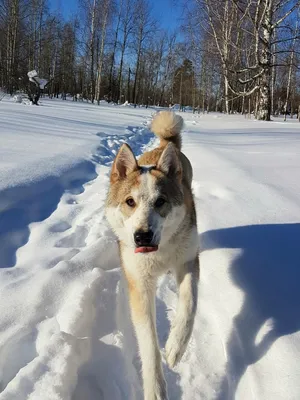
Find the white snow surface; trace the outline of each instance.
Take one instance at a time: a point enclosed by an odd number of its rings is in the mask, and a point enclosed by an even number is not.
[[[6,97],[0,105],[0,400],[142,400],[138,356],[115,239],[104,218],[104,203],[109,180],[109,168],[120,144],[127,141],[137,155],[155,145],[155,140],[148,128],[154,109],[111,106],[42,99],[40,107],[12,103]],[[198,218],[201,272],[199,305],[192,337],[181,363],[172,371],[164,364],[170,400],[258,400],[300,400],[300,257],[300,124],[295,121],[284,123],[280,120],[268,123],[217,114],[203,115],[184,113],[185,127],[183,134],[183,150],[194,167],[194,189]],[[177,301],[176,286],[172,276],[166,275],[160,280],[157,291],[157,324],[160,343],[163,350]]]

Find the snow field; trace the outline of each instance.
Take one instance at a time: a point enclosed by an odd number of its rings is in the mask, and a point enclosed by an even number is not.
[[[0,294],[0,399],[23,400],[96,400],[142,400],[138,354],[129,315],[126,290],[120,269],[116,242],[104,219],[104,202],[109,179],[109,167],[121,143],[128,142],[137,155],[156,144],[147,127],[153,110],[44,101],[42,106],[38,108],[1,102],[0,113],[1,150],[0,173],[2,185],[0,227],[1,245]],[[262,123],[237,116],[184,114],[185,128],[183,136],[183,151],[189,157],[194,169],[193,187],[198,215],[199,240],[202,247],[199,307],[190,344],[180,364],[173,371],[164,365],[170,400],[270,400],[298,400],[300,395],[300,343],[299,284],[300,184],[298,178],[300,170],[300,137],[298,123]],[[161,278],[157,291],[157,326],[160,343],[163,350],[177,302],[175,281],[168,275]]]

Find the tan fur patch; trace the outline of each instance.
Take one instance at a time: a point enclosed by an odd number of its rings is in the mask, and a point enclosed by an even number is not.
[[[160,147],[150,151],[143,154],[142,154],[138,160],[138,165],[157,165],[157,164],[162,153],[164,149],[164,147]]]
[[[160,147],[145,153],[141,155],[141,156],[138,160],[138,165],[157,165],[160,158],[165,148],[166,147]],[[182,165],[183,173],[183,183],[189,187],[191,187],[192,177],[192,167],[189,160],[187,158],[183,153],[179,152],[178,151],[179,158]],[[168,144],[168,142],[165,143]]]
[[[123,268],[123,272],[124,272],[127,283],[128,291],[129,295],[129,299],[131,307],[134,311],[134,317],[138,320],[142,321],[144,314],[144,309],[141,297],[141,292],[138,288],[137,282],[136,281],[131,275],[124,267],[124,264],[122,256],[122,246],[123,246],[121,242],[119,242],[119,248],[121,264]]]
[[[129,294],[129,299],[133,315],[132,316],[136,322],[142,322],[145,317],[145,312],[144,301],[143,296],[141,290],[138,286],[136,281],[125,269],[125,274],[127,282]]]
[[[191,225],[196,225],[196,215],[193,197],[189,180],[190,170],[188,174],[184,172],[181,186],[176,180],[169,179],[160,170],[153,169],[149,172],[156,180],[156,186],[159,193],[165,196],[174,205],[185,204],[187,212],[191,219]],[[118,178],[113,184],[112,182],[107,199],[107,206],[119,207],[123,215],[128,219],[135,211],[135,207],[131,208],[126,203],[126,199],[131,196],[135,189],[139,187],[141,183],[142,170],[132,172],[126,179],[119,180]],[[155,150],[144,154],[138,161],[138,165],[156,165],[163,150],[156,151]],[[162,216],[166,216],[169,211],[167,205],[159,211]]]
[[[141,174],[139,170],[132,173],[125,179],[117,179],[114,184],[111,185],[107,200],[107,206],[116,206],[120,204],[125,202],[126,198],[129,196],[133,189],[138,187],[140,184],[140,180]],[[130,211],[125,206],[125,212],[128,211],[130,215]]]
[[[168,111],[164,110],[166,111],[161,111],[157,113],[152,122],[151,127],[152,131],[160,138],[160,147],[164,147],[170,142],[174,143],[176,147],[180,150],[181,148],[181,135],[180,133],[183,127],[183,121],[182,117],[178,115],[173,112]]]

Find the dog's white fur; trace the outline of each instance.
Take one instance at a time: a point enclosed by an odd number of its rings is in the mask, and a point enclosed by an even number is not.
[[[153,166],[167,176],[177,170],[178,174],[183,167],[183,183],[179,185],[182,192],[183,198],[192,196],[190,186],[192,173],[188,164],[184,171],[184,163],[188,162],[184,155],[174,150],[175,146],[179,149],[181,142],[180,133],[183,123],[182,118],[172,113],[159,113],[153,122],[152,129],[161,139],[161,150],[158,155],[148,153],[148,161],[146,166],[137,166],[126,148],[121,149],[112,170],[111,186],[108,198],[106,212],[107,218],[119,239],[121,260],[128,284],[132,320],[134,325],[142,364],[142,374],[145,400],[168,400],[167,389],[162,369],[161,358],[157,337],[156,326],[155,296],[157,279],[160,275],[170,270],[175,275],[178,284],[179,298],[178,307],[165,348],[166,361],[172,369],[180,360],[186,349],[192,330],[197,304],[197,291],[199,270],[198,259],[198,238],[194,212],[193,201],[190,206],[186,200],[172,206],[166,216],[161,216],[153,206],[154,202],[160,194],[157,185],[157,176],[151,173]],[[158,251],[149,253],[135,253],[134,233],[142,227],[145,231],[151,229],[154,233],[153,241],[159,245]],[[131,215],[124,211],[121,195],[119,188],[113,195],[113,187],[118,181],[118,185],[131,185],[125,182],[134,172],[138,175],[138,184],[124,189],[135,199],[138,205]],[[180,178],[173,175],[175,186]],[[174,144],[167,145],[172,139]]]

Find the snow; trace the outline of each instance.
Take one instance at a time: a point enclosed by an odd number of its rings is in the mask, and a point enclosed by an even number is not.
[[[16,104],[5,97],[0,104],[0,341],[0,400],[83,400],[138,400],[142,398],[137,348],[129,314],[125,287],[119,265],[117,244],[104,218],[104,202],[109,179],[109,168],[120,143],[128,142],[137,155],[156,143],[147,127],[154,109],[102,105],[98,107],[88,103],[42,99],[39,107]],[[300,290],[299,238],[300,234],[300,125],[294,120],[284,124],[281,119],[269,123],[218,114],[198,115],[185,112],[184,151],[194,167],[194,191],[197,207],[201,256],[200,302],[191,342],[180,364],[173,371],[164,365],[170,399],[263,400],[300,399]],[[157,324],[160,343],[164,347],[177,299],[175,282],[169,275],[160,279],[157,291]]]

